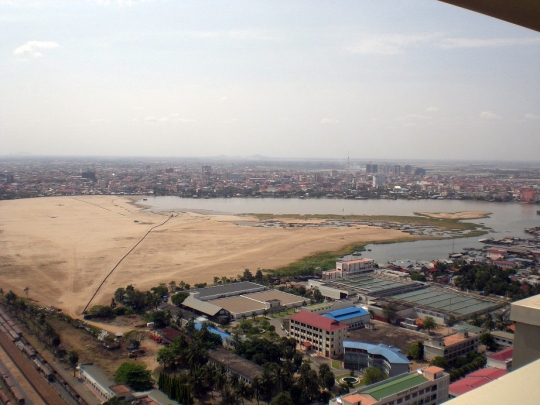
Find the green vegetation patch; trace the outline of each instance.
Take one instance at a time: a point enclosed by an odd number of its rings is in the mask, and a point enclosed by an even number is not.
[[[361,392],[363,394],[368,394],[372,396],[377,400],[380,401],[381,399],[402,391],[413,387],[427,381],[427,379],[421,375],[408,375],[402,378],[384,383],[378,386],[366,390]]]

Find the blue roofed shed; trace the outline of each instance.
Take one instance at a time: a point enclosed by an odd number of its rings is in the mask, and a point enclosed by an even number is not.
[[[344,323],[348,325],[350,329],[356,329],[365,327],[365,324],[369,323],[370,319],[370,315],[368,311],[360,307],[350,307],[341,309],[330,312],[323,315],[328,318]]]

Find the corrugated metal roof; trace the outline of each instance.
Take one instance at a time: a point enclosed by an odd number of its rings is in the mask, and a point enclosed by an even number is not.
[[[195,298],[188,296],[182,303],[183,306],[190,308],[202,313],[206,314],[210,316],[214,316],[221,311],[222,307],[217,306],[209,302],[201,301]]]
[[[199,293],[199,298],[209,297],[224,295],[234,293],[242,294],[240,293],[250,292],[254,290],[264,290],[267,288],[262,285],[250,282],[240,282],[236,283],[231,283],[197,289],[190,291],[193,292]]]
[[[342,309],[332,311],[323,315],[324,316],[336,320],[341,321],[357,317],[369,315],[369,312],[362,308],[356,307],[349,307]]]
[[[366,350],[370,354],[376,354],[384,356],[388,361],[392,363],[403,364],[409,364],[410,362],[407,357],[400,353],[399,349],[395,348],[382,344],[377,345],[361,342],[348,341],[344,341],[343,344],[344,349],[348,348],[352,348]]]
[[[328,331],[332,331],[340,329],[349,328],[346,324],[340,322],[314,313],[303,310],[291,316],[290,319],[299,322]]]

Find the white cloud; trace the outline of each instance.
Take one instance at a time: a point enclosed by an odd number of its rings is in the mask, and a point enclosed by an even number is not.
[[[222,96],[220,100],[222,101],[226,101],[227,99],[227,97],[226,96]]]
[[[34,57],[38,57],[42,56],[42,53],[38,52],[38,49],[51,49],[56,48],[60,46],[58,43],[50,41],[29,41],[21,46],[20,46],[13,51],[14,55],[30,56]]]
[[[430,108],[429,106],[426,110],[426,112],[435,112],[439,111],[439,108],[432,106]]]
[[[156,0],[97,0],[96,2],[99,4],[105,5],[116,4],[120,6],[130,6],[137,3],[141,3],[152,2]]]
[[[407,115],[406,118],[413,119],[429,119],[432,118],[427,116],[415,114],[409,114],[411,115]]]
[[[360,40],[357,44],[356,44],[345,49],[352,53],[389,55],[400,54],[404,52],[405,48],[419,45],[425,43],[431,42],[442,35],[441,33],[426,33],[428,34],[405,35],[382,35],[377,37],[373,37]]]
[[[340,123],[340,121],[336,119],[330,118],[324,118],[318,123],[323,124],[336,124]]]
[[[106,122],[107,120],[103,118],[95,118],[97,119],[92,119],[91,122],[93,123],[97,123]]]
[[[484,119],[485,120],[496,120],[501,119],[501,117],[494,113],[489,111],[484,111],[480,113],[480,118]]]
[[[144,119],[144,120],[148,122],[157,122],[158,120],[158,118],[154,116],[149,116]]]
[[[183,34],[193,38],[199,38],[203,39],[208,38],[224,38],[236,40],[247,41],[267,41],[278,40],[282,38],[280,36],[269,32],[265,30],[231,30],[229,31],[188,31],[183,33]]]
[[[234,119],[230,119],[221,121],[221,123],[226,124],[233,124],[239,121],[239,119],[232,118]]]
[[[524,118],[527,120],[540,120],[540,115],[530,114],[525,114]]]
[[[540,45],[540,38],[492,38],[488,39],[470,38],[448,38],[443,40],[438,44],[442,48],[448,49],[457,48],[467,48],[490,47],[521,45]]]
[[[490,38],[486,39],[476,38],[442,38],[445,34],[436,32],[430,33],[407,35],[384,35],[362,38],[356,43],[346,48],[347,51],[356,54],[369,54],[392,55],[404,53],[407,48],[416,47],[426,44],[444,49],[465,48],[494,47],[524,45],[540,45],[540,38],[536,37],[522,38]]]

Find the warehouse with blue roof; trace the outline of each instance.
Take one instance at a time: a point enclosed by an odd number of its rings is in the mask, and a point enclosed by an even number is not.
[[[366,310],[364,308],[351,306],[353,307],[344,308],[337,310],[324,314],[323,316],[330,318],[334,320],[348,325],[350,330],[364,328],[366,324],[368,324],[370,320],[370,313]]]
[[[402,354],[398,348],[393,347],[382,344],[372,344],[361,342],[343,341],[344,354],[343,361],[345,369],[361,370],[368,367],[374,367],[379,369],[390,377],[409,372],[410,361]]]

